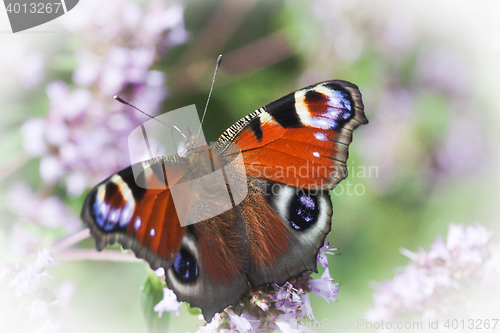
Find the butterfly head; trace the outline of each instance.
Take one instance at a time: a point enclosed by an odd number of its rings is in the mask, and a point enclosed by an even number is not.
[[[206,144],[202,137],[199,135],[193,132],[189,126],[187,126],[185,132],[186,141],[185,144],[185,150],[188,152],[193,149],[200,146],[205,146]]]

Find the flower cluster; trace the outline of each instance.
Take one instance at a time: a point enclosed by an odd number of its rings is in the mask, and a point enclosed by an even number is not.
[[[20,264],[7,266],[0,263],[0,292],[2,299],[0,306],[0,326],[10,332],[56,332],[63,325],[60,321],[62,307],[74,288],[72,283],[62,283],[57,297],[41,286],[48,274],[43,267],[55,264],[53,257],[47,250],[40,251],[41,239],[47,244],[56,237],[73,233],[81,227],[79,219],[67,203],[69,197],[59,190],[64,189],[70,197],[79,197],[84,190],[130,164],[127,145],[130,132],[147,119],[144,115],[113,100],[113,95],[118,95],[153,116],[159,112],[160,106],[167,93],[164,85],[166,78],[164,73],[151,69],[170,48],[187,40],[188,35],[184,27],[182,6],[177,4],[168,5],[159,0],[149,2],[144,8],[128,0],[113,0],[107,1],[89,0],[78,5],[78,10],[69,12],[56,21],[62,24],[64,40],[68,42],[51,65],[56,69],[44,78],[45,64],[41,53],[30,53],[23,45],[9,44],[6,51],[0,57],[4,61],[0,67],[8,76],[5,85],[21,85],[26,88],[45,87],[45,103],[37,103],[48,107],[34,113],[30,104],[30,114],[45,114],[27,119],[20,128],[25,154],[40,161],[39,172],[42,183],[35,191],[29,187],[37,182],[11,183],[6,205],[14,215],[5,242],[10,252],[7,257],[14,261],[29,257],[38,252],[37,261],[24,267]]]
[[[53,228],[62,227],[69,232],[73,232],[79,229],[81,223],[79,219],[63,202],[59,197],[53,196],[43,197],[33,192],[27,184],[20,182],[12,185],[7,196],[7,203],[14,213],[18,216],[20,221],[34,223],[44,227]]]
[[[310,302],[310,293],[313,292],[325,299],[329,304],[334,301],[338,291],[338,283],[333,283],[328,268],[327,254],[333,254],[333,250],[337,250],[326,242],[319,252],[317,260],[325,270],[321,277],[317,279],[311,278],[311,272],[307,272],[299,276],[292,278],[282,286],[274,284],[253,288],[243,295],[239,304],[227,308],[220,314],[216,314],[211,322],[199,327],[198,333],[209,332],[229,332],[234,331],[241,332],[266,332],[278,330],[282,332],[290,332],[294,329],[290,325],[307,317],[311,320],[315,320]],[[164,298],[154,309],[161,317],[162,312],[169,311],[178,313],[179,305],[172,290],[164,289]]]
[[[60,19],[67,30],[78,33],[80,43],[84,46],[75,52],[76,66],[72,74],[72,83],[54,81],[47,85],[46,91],[50,104],[48,114],[44,119],[32,118],[24,123],[21,129],[24,152],[33,157],[41,157],[40,174],[45,183],[51,184],[64,179],[68,194],[78,196],[87,188],[129,164],[127,138],[131,131],[145,120],[145,116],[113,100],[113,95],[118,95],[154,116],[159,110],[160,104],[166,95],[164,73],[150,69],[158,58],[172,46],[183,42],[188,38],[183,23],[183,8],[178,5],[167,6],[162,2],[154,1],[144,10],[136,4],[117,0],[103,2],[90,0],[80,6],[77,14],[70,12]]]
[[[159,313],[158,314],[159,318],[161,318],[164,311],[165,312],[175,312],[178,317],[179,315],[179,311],[181,303],[178,302],[175,293],[171,290],[167,288],[163,288],[164,296],[162,300],[154,307],[154,311]]]
[[[46,248],[38,251],[37,257],[34,262],[28,264],[24,267],[19,263],[11,267],[0,263],[0,289],[2,297],[2,301],[0,304],[0,326],[10,332],[58,332],[63,325],[58,314],[61,308],[66,305],[73,291],[72,283],[61,284],[58,294],[59,301],[50,290],[41,287],[43,279],[50,276],[45,269],[46,266],[57,265],[51,253]]]
[[[431,246],[429,251],[420,250],[417,254],[404,249],[402,253],[412,259],[411,263],[391,280],[383,282],[373,296],[375,307],[367,312],[367,320],[374,322],[393,322],[407,320],[426,320],[440,318],[484,318],[499,306],[491,307],[491,302],[499,302],[493,295],[497,295],[500,290],[500,284],[498,278],[500,271],[500,247],[490,243],[490,234],[483,225],[467,226],[450,224],[446,243],[439,237]]]
[[[7,242],[8,247],[11,252],[19,258],[23,258],[35,253],[40,244],[40,233],[36,238],[37,233],[28,231],[34,229],[29,227],[34,225],[43,229],[50,228],[48,229],[57,230],[70,234],[81,228],[81,222],[74,212],[66,206],[60,198],[55,196],[43,196],[38,193],[34,193],[27,184],[21,182],[12,184],[9,190],[6,200],[7,206],[19,222],[14,224],[10,230]],[[45,240],[49,239],[45,236]]]

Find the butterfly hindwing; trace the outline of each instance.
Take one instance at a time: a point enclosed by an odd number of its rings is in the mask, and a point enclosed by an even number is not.
[[[250,261],[247,270],[247,279],[252,285],[256,286],[273,282],[283,284],[291,277],[299,275],[306,271],[317,271],[316,258],[318,251],[331,227],[332,206],[328,191],[315,191],[300,189],[282,184],[255,178],[251,180],[252,184],[249,195],[240,207],[245,217],[250,236],[255,234],[261,237],[250,237]]]
[[[179,301],[187,301],[192,306],[199,307],[207,321],[211,320],[215,313],[221,312],[228,306],[237,303],[243,294],[249,287],[244,274],[248,256],[246,244],[245,223],[238,209],[232,209],[216,217],[187,227],[184,236],[179,254],[175,262],[166,272],[166,280],[168,287],[174,290]]]

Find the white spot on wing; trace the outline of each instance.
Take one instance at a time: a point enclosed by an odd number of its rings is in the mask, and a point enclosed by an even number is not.
[[[150,236],[153,237],[155,236],[155,231],[156,230],[152,229],[150,231]]]
[[[314,156],[319,158],[320,156],[321,155],[317,152],[313,152],[313,154]]]
[[[264,112],[259,115],[261,122],[261,124],[268,123],[274,123],[274,121],[272,117],[269,113],[265,112]]]
[[[314,133],[315,138],[320,141],[327,141],[328,139],[327,135],[325,133],[319,132],[315,132],[317,133]]]
[[[126,203],[122,209],[118,208],[110,210],[108,218],[109,222],[114,224],[119,222],[120,226],[126,226],[130,221],[132,216],[135,209],[135,201],[132,192],[127,184],[123,180],[119,175],[116,174],[111,177],[110,182],[114,183],[118,188],[121,195]],[[105,195],[105,185],[99,188],[97,195],[97,199],[103,202]]]
[[[116,174],[111,177],[110,181],[117,185],[123,198],[127,198],[131,195],[131,191],[129,187],[128,186],[119,175]]]
[[[104,185],[100,185],[98,188],[96,196],[96,200],[101,203],[104,202],[105,196],[105,187],[107,187],[103,184]]]
[[[118,221],[119,216],[120,212],[120,209],[116,208],[111,210],[108,216],[108,222],[113,223],[111,224],[116,224]]]
[[[309,117],[303,121],[303,123],[312,127],[320,128],[326,130],[336,128],[337,124],[333,119],[321,117]]]
[[[140,228],[141,224],[141,220],[140,217],[136,217],[134,224],[134,227],[136,231]]]
[[[132,201],[127,200],[127,202],[125,206],[122,211],[120,219],[120,226],[124,227],[130,223],[133,213],[135,209],[135,202],[132,198]]]

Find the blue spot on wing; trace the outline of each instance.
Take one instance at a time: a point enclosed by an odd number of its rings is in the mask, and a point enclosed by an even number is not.
[[[108,230],[110,229],[106,229],[107,227],[107,223],[106,225],[107,218],[110,208],[110,206],[104,202],[100,202],[96,200],[95,199],[93,207],[93,211],[97,225],[101,227],[103,229]]]
[[[299,231],[303,231],[309,228],[317,221],[319,210],[317,199],[315,196],[310,196],[304,193],[300,193],[294,197],[290,203],[289,212],[289,223],[295,230]]]
[[[192,254],[186,249],[181,247],[181,249],[177,256],[175,261],[173,265],[173,270],[176,277],[181,281],[187,283],[191,283],[195,282],[199,274],[198,267],[196,260]]]

